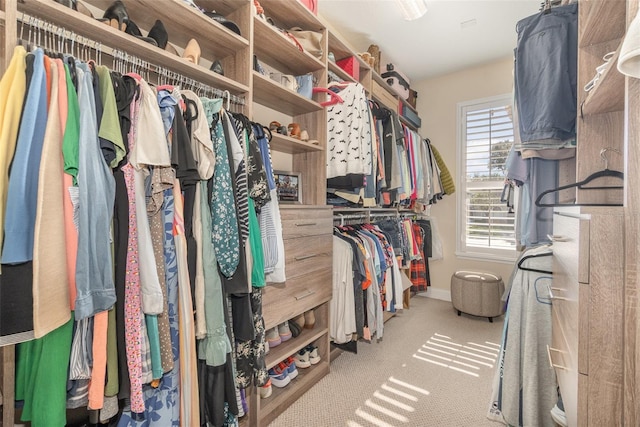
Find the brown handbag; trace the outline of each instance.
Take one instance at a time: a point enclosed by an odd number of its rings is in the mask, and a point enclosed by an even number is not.
[[[321,59],[323,55],[322,34],[318,32],[307,30],[303,30],[298,27],[294,27],[285,32],[298,47],[302,51],[304,51],[319,59]]]

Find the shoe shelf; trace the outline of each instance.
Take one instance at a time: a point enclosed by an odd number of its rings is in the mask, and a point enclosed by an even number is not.
[[[238,51],[249,46],[249,41],[245,38],[238,35],[216,21],[208,17],[196,9],[186,4],[181,0],[144,0],[124,1],[128,13],[132,20],[142,29],[144,35],[153,26],[156,20],[161,20],[167,30],[170,43],[183,50],[191,38],[196,39],[200,46],[203,58],[212,59],[220,59],[233,55]],[[113,0],[84,0],[90,4],[102,10],[107,9],[113,2]],[[243,28],[239,24],[242,34],[249,34],[249,28]],[[238,5],[247,4],[243,0]]]
[[[624,102],[625,80],[624,75],[619,72],[616,66],[620,52],[621,46],[621,42],[614,55],[609,61],[608,66],[598,80],[596,84],[588,93],[581,108],[581,112],[583,116],[624,110]]]
[[[288,115],[296,115],[320,111],[324,108],[318,103],[303,96],[292,90],[288,89],[282,85],[259,73],[254,71],[253,74],[253,85],[254,89],[253,98],[254,102],[264,105]]]
[[[284,73],[296,75],[301,75],[322,69],[326,67],[322,61],[306,52],[300,51],[290,38],[262,19],[258,17],[254,17],[254,52],[260,61],[262,61]]]
[[[584,47],[598,44],[615,39],[624,37],[626,25],[625,21],[626,11],[626,0],[592,0],[590,1],[581,1],[579,8],[588,8],[587,14],[584,23],[580,23],[579,47]]]
[[[270,369],[286,358],[293,355],[301,349],[309,344],[314,342],[328,333],[328,328],[321,328],[316,326],[312,329],[303,329],[301,333],[296,337],[282,343],[275,347],[269,349],[269,353],[265,357],[267,369]]]
[[[308,152],[324,151],[324,148],[316,144],[315,144],[295,138],[284,135],[278,133],[272,132],[272,138],[269,145],[272,150],[293,154],[307,153]]]
[[[328,360],[323,359],[317,364],[305,369],[298,369],[298,376],[294,379],[284,388],[279,388],[272,386],[273,392],[271,396],[264,399],[260,399],[260,426],[266,426],[276,418],[296,400],[316,384],[322,378],[329,373],[330,366]]]
[[[312,13],[309,9],[298,0],[260,0],[260,4],[265,11],[265,15],[273,19],[276,24],[282,28],[288,29],[294,27],[299,27],[306,30],[321,31],[326,27],[320,21],[317,16]]]
[[[244,94],[249,91],[249,87],[190,62],[167,51],[145,42],[64,6],[50,0],[21,0],[18,4],[18,11],[54,23],[58,23],[66,29],[91,40],[101,41],[102,45],[103,59],[105,54],[109,55],[113,48],[122,47],[128,53],[156,65],[161,65],[167,69],[222,90],[228,90],[233,94]]]

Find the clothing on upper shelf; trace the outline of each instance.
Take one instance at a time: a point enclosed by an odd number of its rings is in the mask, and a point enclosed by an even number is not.
[[[361,137],[359,147],[369,145],[363,153],[339,137],[344,133],[343,129],[332,124],[337,120],[340,124],[340,119],[328,117],[329,146],[327,153],[327,166],[332,169],[327,181],[327,200],[329,204],[340,206],[359,207],[386,206],[399,206],[422,209],[442,198],[444,194],[451,194],[456,190],[447,167],[428,139],[424,139],[416,132],[401,124],[398,114],[369,101],[364,112],[359,106],[352,111],[347,110],[352,105],[346,102],[332,107],[349,117],[367,115],[371,121],[371,137]],[[348,170],[338,165],[343,163],[347,165],[362,161],[363,155],[370,160],[371,167],[369,172],[359,172],[352,168]]]
[[[122,75],[96,63],[79,61],[69,56],[52,58],[38,48],[29,54],[18,45],[10,66],[0,82],[0,93],[15,94],[21,105],[0,105],[7,178],[1,182],[9,195],[0,207],[3,223],[0,337],[33,329],[36,339],[17,346],[16,396],[25,402],[21,418],[35,426],[66,425],[66,408],[89,407],[105,422],[118,413],[118,399],[128,399],[117,425],[222,425],[242,414],[241,388],[264,385],[269,380],[264,361],[264,327],[260,286],[266,285],[266,274],[276,274],[284,280],[284,248],[280,245],[282,233],[268,144],[260,126],[222,107],[222,100],[205,98],[173,86],[154,87],[137,74]]]

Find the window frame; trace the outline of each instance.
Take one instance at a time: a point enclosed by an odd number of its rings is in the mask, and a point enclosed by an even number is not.
[[[467,158],[466,135],[466,128],[467,124],[466,115],[469,110],[477,110],[512,105],[512,94],[503,94],[495,96],[465,101],[457,103],[457,149],[458,153],[457,162],[458,188],[456,216],[456,257],[463,258],[508,263],[513,263],[518,255],[516,235],[516,246],[512,249],[493,248],[470,246],[466,245],[466,233],[467,211],[466,207],[467,189],[466,164]],[[514,128],[514,133],[518,130]]]

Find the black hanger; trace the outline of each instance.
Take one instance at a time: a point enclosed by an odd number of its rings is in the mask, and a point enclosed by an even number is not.
[[[578,182],[566,185],[545,191],[539,194],[534,204],[539,207],[575,206],[622,206],[622,204],[586,204],[564,203],[557,203],[549,204],[540,202],[547,194],[555,193],[566,189],[575,188],[583,190],[595,190],[618,189],[623,189],[623,186],[587,186],[585,185],[596,179],[604,177],[612,177],[624,180],[624,174],[619,171],[608,169],[608,158],[605,156],[607,151],[618,151],[610,148],[605,148],[600,151],[600,155],[604,162],[605,166],[603,170],[593,173],[583,180]]]
[[[553,275],[553,272],[549,271],[531,268],[525,267],[522,266],[523,262],[529,259],[543,257],[551,256],[553,255],[552,251],[547,253],[538,254],[530,255],[526,255],[521,258],[516,266],[520,269],[526,271],[538,272],[539,273]]]

